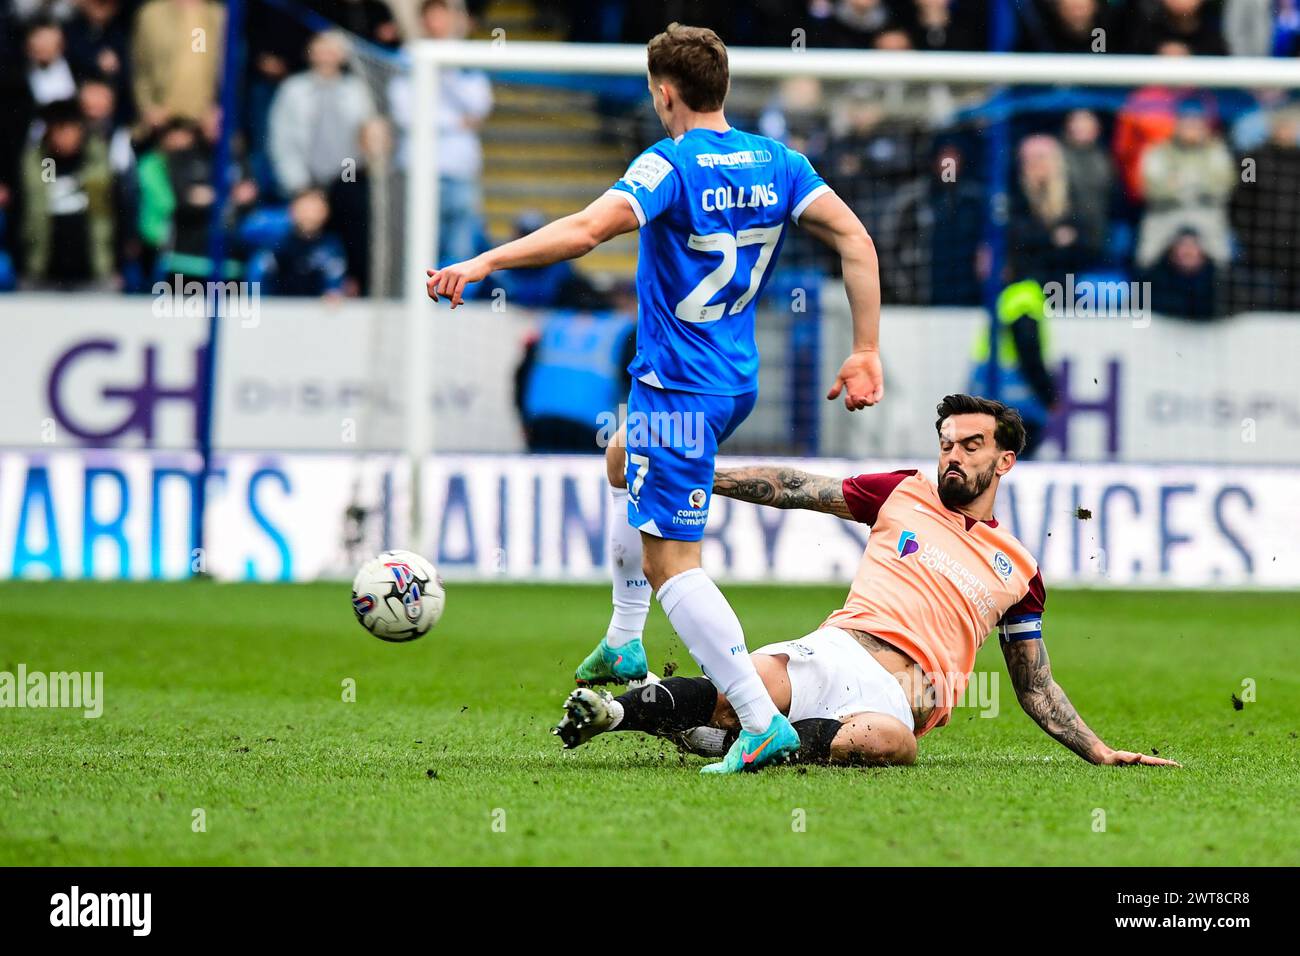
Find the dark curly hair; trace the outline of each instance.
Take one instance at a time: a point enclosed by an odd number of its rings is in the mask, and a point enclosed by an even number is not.
[[[1026,434],[1023,420],[1016,409],[996,400],[964,394],[946,395],[937,406],[936,432],[940,432],[944,420],[953,415],[964,414],[984,414],[992,416],[996,422],[994,434],[995,442],[1000,449],[1013,451],[1018,455],[1022,453],[1026,443]]]

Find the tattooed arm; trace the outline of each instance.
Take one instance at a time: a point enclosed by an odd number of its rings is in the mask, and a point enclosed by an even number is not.
[[[717,495],[779,508],[812,510],[832,514],[848,520],[853,518],[843,494],[843,479],[812,474],[792,468],[761,466],[715,470],[713,493]]]
[[[1115,750],[1104,743],[1084,722],[1061,688],[1052,677],[1047,651],[1041,638],[1003,640],[1002,647],[1012,682],[1022,708],[1048,734],[1084,759],[1095,764],[1137,764],[1181,766],[1175,762],[1144,754]]]

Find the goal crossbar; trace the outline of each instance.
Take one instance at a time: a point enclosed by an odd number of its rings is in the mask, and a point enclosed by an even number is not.
[[[810,50],[736,47],[727,52],[732,76],[764,77],[805,76],[831,80],[863,79],[1004,84],[1085,85],[1089,86],[1264,87],[1300,88],[1300,59],[1256,57],[1167,57],[1109,54],[1052,54],[892,51]],[[594,74],[638,75],[645,72],[645,47],[634,45],[559,43],[522,41],[448,41],[420,40],[407,47],[416,63],[427,60],[444,67],[475,67],[483,69]]]

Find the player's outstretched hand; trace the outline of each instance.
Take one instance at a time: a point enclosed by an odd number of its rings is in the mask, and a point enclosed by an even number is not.
[[[1140,765],[1181,767],[1182,765],[1175,761],[1141,753],[1113,750],[1099,762],[1108,765]]]
[[[492,270],[483,262],[482,257],[475,258],[451,265],[438,270],[426,270],[427,280],[426,285],[428,296],[436,302],[440,297],[448,299],[453,309],[463,302],[463,291],[469,283],[480,281],[488,276]]]
[[[845,406],[850,412],[871,406],[882,400],[884,392],[883,373],[878,350],[854,351],[842,364],[835,383],[827,394],[827,400],[835,400],[843,391]]]

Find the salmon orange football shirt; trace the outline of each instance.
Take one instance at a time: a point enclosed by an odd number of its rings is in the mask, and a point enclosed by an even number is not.
[[[994,520],[979,521],[945,507],[934,484],[914,470],[856,476],[843,480],[843,494],[853,518],[873,528],[845,604],[822,625],[866,631],[897,647],[920,665],[935,689],[934,711],[916,736],[948,722],[951,711],[966,687],[977,653],[991,631],[998,626],[1004,641],[1039,638],[1046,594],[1035,558],[1022,543]]]

